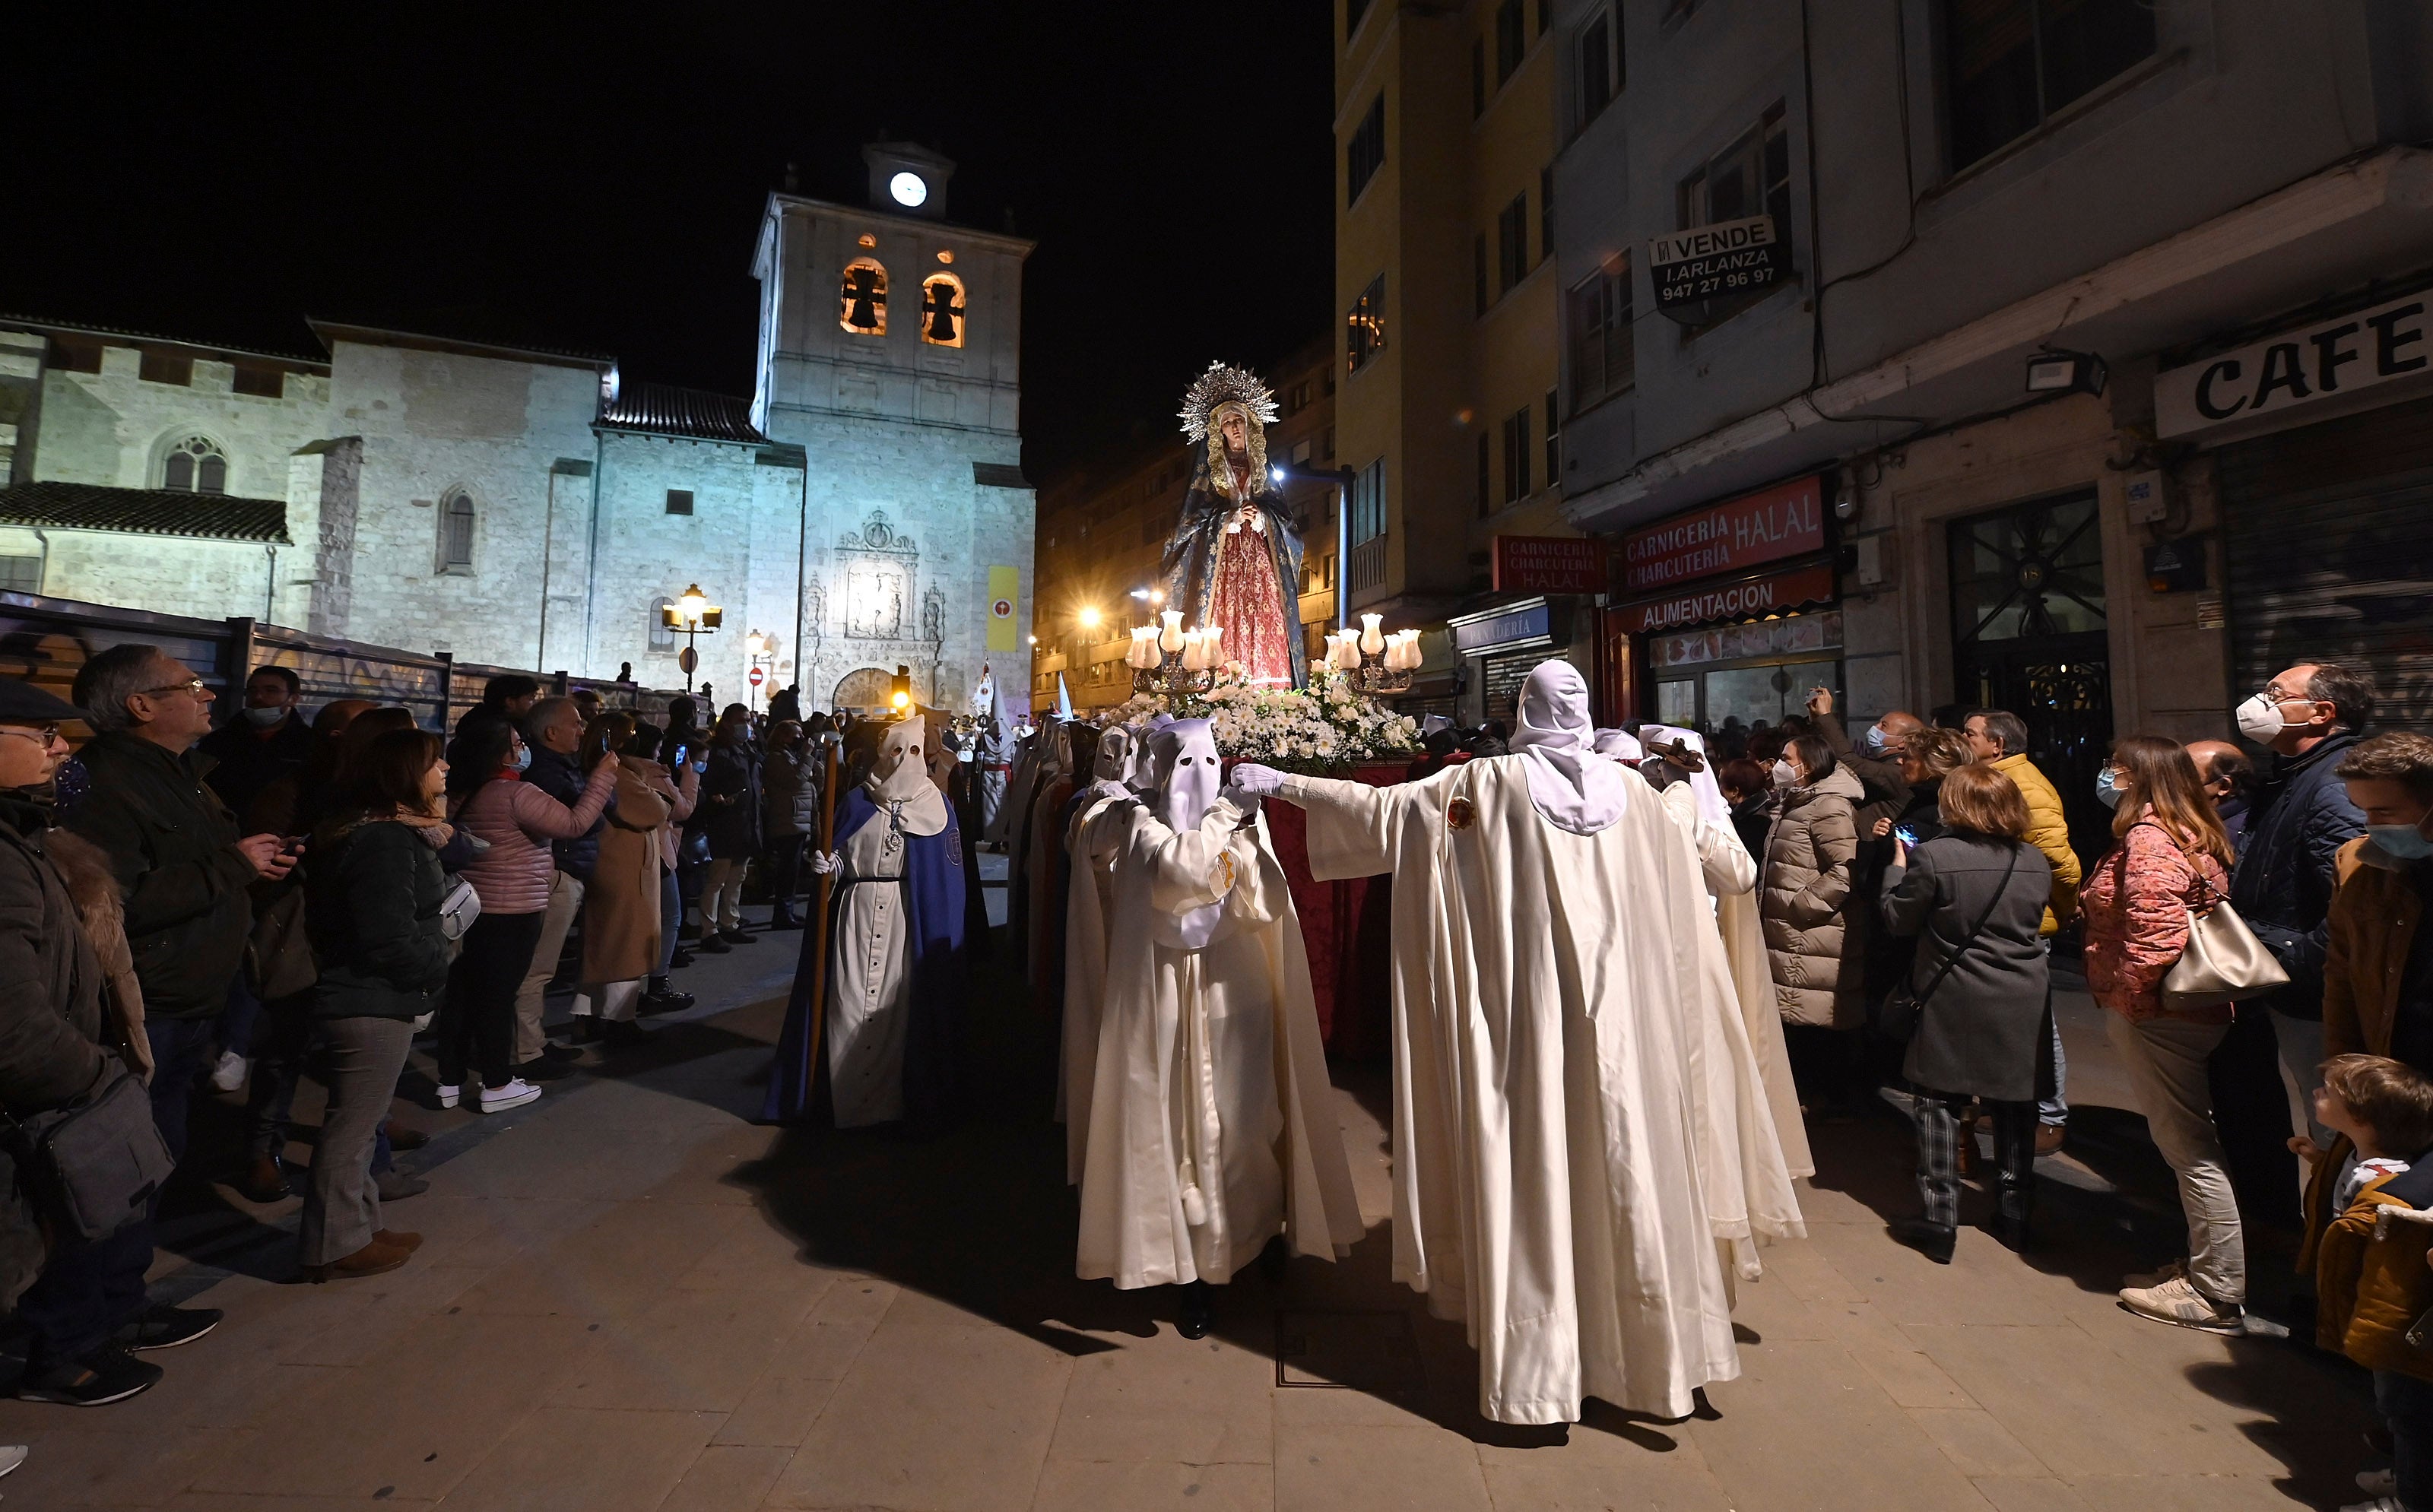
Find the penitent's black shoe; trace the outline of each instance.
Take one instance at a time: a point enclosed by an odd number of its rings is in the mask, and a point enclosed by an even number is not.
[[[20,1401],[80,1406],[99,1406],[121,1401],[145,1391],[162,1379],[162,1368],[135,1358],[115,1346],[106,1346],[80,1360],[65,1362],[38,1370],[29,1369],[14,1390]]]
[[[1212,1328],[1212,1300],[1210,1285],[1201,1280],[1182,1284],[1178,1330],[1183,1338],[1196,1340],[1206,1336]]]
[[[1956,1230],[1934,1224],[1922,1217],[1895,1220],[1890,1226],[1892,1236],[1898,1242],[1919,1251],[1938,1264],[1951,1264],[1956,1244]]]
[[[224,1318],[222,1310],[206,1308],[189,1309],[162,1304],[149,1304],[142,1313],[114,1331],[111,1343],[125,1351],[157,1351],[176,1348],[195,1341],[213,1332]]]

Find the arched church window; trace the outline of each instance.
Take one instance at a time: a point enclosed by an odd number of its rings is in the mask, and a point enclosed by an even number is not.
[[[215,443],[201,435],[191,435],[178,442],[164,456],[161,486],[171,490],[223,494],[226,490],[227,459]]]
[[[847,263],[842,280],[840,324],[846,332],[867,335],[884,335],[886,329],[887,273],[875,258],[859,257]]]
[[[923,283],[923,338],[926,343],[952,348],[963,347],[966,313],[963,285],[956,275],[942,272],[929,275]]]
[[[469,494],[460,488],[450,492],[443,501],[440,513],[440,570],[445,571],[468,571],[471,569],[475,518],[475,504]]]
[[[653,601],[649,612],[649,650],[654,653],[672,653],[677,648],[677,633],[665,623],[665,611],[675,606],[673,599],[662,596]]]

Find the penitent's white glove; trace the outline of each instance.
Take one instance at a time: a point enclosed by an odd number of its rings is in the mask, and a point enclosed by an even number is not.
[[[1234,769],[1230,777],[1230,785],[1243,793],[1255,797],[1274,794],[1281,790],[1285,774],[1273,769],[1254,763],[1242,763]]]
[[[815,852],[811,859],[811,868],[815,874],[823,876],[834,875],[842,870],[842,859],[839,852]]]

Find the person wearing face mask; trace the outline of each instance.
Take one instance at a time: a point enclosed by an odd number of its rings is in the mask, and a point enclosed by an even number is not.
[[[1821,738],[1803,734],[1791,740],[1779,760],[1779,811],[1761,858],[1761,913],[1776,993],[1803,1100],[1812,1109],[1843,1110],[1857,1106],[1869,1096],[1862,1082],[1858,1031],[1864,1020],[1864,957],[1862,940],[1849,929],[1859,847],[1854,810],[1864,795],[1859,777],[1841,765]]]
[[[2433,841],[2423,830],[2433,814],[2433,739],[2411,733],[2390,733],[2365,739],[2349,748],[2334,773],[2368,825],[2363,835],[2343,846],[2339,861],[2343,875],[2327,913],[2322,1004],[2324,1058],[2356,1054],[2387,1056],[2433,1076],[2433,931],[2423,927],[2428,899],[2433,899]]]
[[[1083,1129],[1076,1274],[1128,1289],[1168,1283],[1183,1287],[1180,1333],[1201,1338],[1211,1328],[1210,1284],[1223,1284],[1281,1235],[1287,1252],[1336,1261],[1363,1232],[1331,1093],[1297,914],[1254,802],[1222,793],[1219,756],[1207,721],[1180,720],[1159,728],[1148,738],[1149,790],[1141,800],[1114,799],[1085,824],[1080,864],[1109,876],[1108,958],[1094,1055],[1070,1062],[1067,1118]],[[1096,888],[1074,890],[1076,907],[1095,907]]]
[[[2223,897],[2231,848],[2186,754],[2176,742],[2158,737],[2130,737],[2118,741],[2096,790],[2112,810],[2115,844],[2087,875],[2079,897],[2085,923],[2083,959],[2089,993],[2106,1011],[2107,1031],[2159,1150],[2177,1177],[2191,1246],[2187,1260],[2155,1284],[2122,1288],[2119,1300],[2134,1314],[2174,1325],[2221,1334],[2242,1333],[2246,1274],[2240,1217],[2214,1113],[2208,1062],[2232,1028],[2230,1007],[2179,1009],[2166,1005],[2161,985],[2187,944],[2190,914]]]
[[[1590,1394],[1628,1411],[1678,1419],[1693,1411],[1696,1389],[1740,1374],[1719,1241],[1788,1237],[1805,1230],[1778,1149],[1727,1149],[1733,1130],[1716,1116],[1710,1042],[1683,1031],[1688,1015],[1740,1018],[1698,944],[1717,927],[1696,856],[1641,775],[1593,752],[1587,684],[1575,667],[1551,659],[1530,672],[1518,698],[1514,753],[1449,768],[1423,782],[1383,788],[1237,766],[1233,780],[1246,794],[1273,794],[1304,809],[1311,874],[1319,880],[1392,873],[1395,1025],[1392,1150],[1394,1272],[1444,1317],[1465,1317],[1479,1352],[1479,1411],[1494,1422],[1576,1421]],[[1754,1058],[1735,1062],[1733,1108],[1757,1112],[1766,1101]]]
[[[1885,714],[1864,731],[1856,745],[1845,732],[1834,707],[1834,694],[1822,685],[1811,690],[1806,705],[1816,736],[1831,750],[1838,763],[1847,768],[1862,785],[1863,796],[1854,807],[1854,820],[1862,843],[1862,868],[1856,885],[1870,896],[1890,853],[1889,828],[1879,829],[1880,822],[1898,815],[1909,803],[1909,788],[1899,758],[1900,746],[1909,735],[1925,727],[1915,716],[1898,708]]]
[[[546,923],[555,862],[552,842],[583,838],[600,818],[615,787],[616,773],[605,767],[593,771],[571,807],[521,776],[531,764],[531,750],[508,716],[476,711],[465,718],[448,753],[451,820],[485,847],[458,873],[481,897],[481,913],[465,935],[437,1027],[438,1098],[442,1108],[457,1106],[468,1068],[478,1072],[482,1084],[477,1105],[483,1113],[498,1113],[538,1097],[535,1082],[568,1075],[567,1063],[538,1057],[519,1066],[514,1060],[517,997],[531,967]]]
[[[824,1106],[839,1129],[904,1121],[933,1125],[951,1112],[955,1055],[965,977],[966,875],[958,816],[929,774],[925,756],[926,723],[918,715],[896,722],[859,723],[846,743],[868,775],[836,803],[833,849],[813,857],[814,874],[833,877],[833,919],[822,1001],[814,1002],[819,930],[808,931],[764,1105],[764,1121],[791,1122],[819,1117]],[[812,1013],[824,1014],[820,1058],[813,1060]]]
[[[2323,1055],[2322,999],[2328,916],[2342,847],[2364,832],[2365,820],[2334,773],[2372,716],[2376,692],[2369,672],[2332,663],[2301,663],[2278,674],[2234,712],[2241,736],[2273,753],[2255,787],[2237,863],[2232,872],[2231,897],[2243,921],[2277,959],[2291,981],[2260,999],[2269,1009],[2290,1094],[2293,1127],[2310,1131],[2322,1147],[2331,1136],[2310,1116]]]
[[[311,732],[300,708],[300,680],[291,668],[266,664],[254,670],[246,682],[242,705],[196,746],[197,758],[209,758],[203,778],[238,816],[247,816],[254,800],[268,785],[299,772],[311,753]]]

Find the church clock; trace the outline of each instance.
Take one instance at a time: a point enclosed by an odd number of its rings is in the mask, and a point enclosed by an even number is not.
[[[900,205],[909,209],[921,207],[927,200],[929,193],[927,181],[918,174],[909,171],[898,171],[889,180],[889,194]]]

